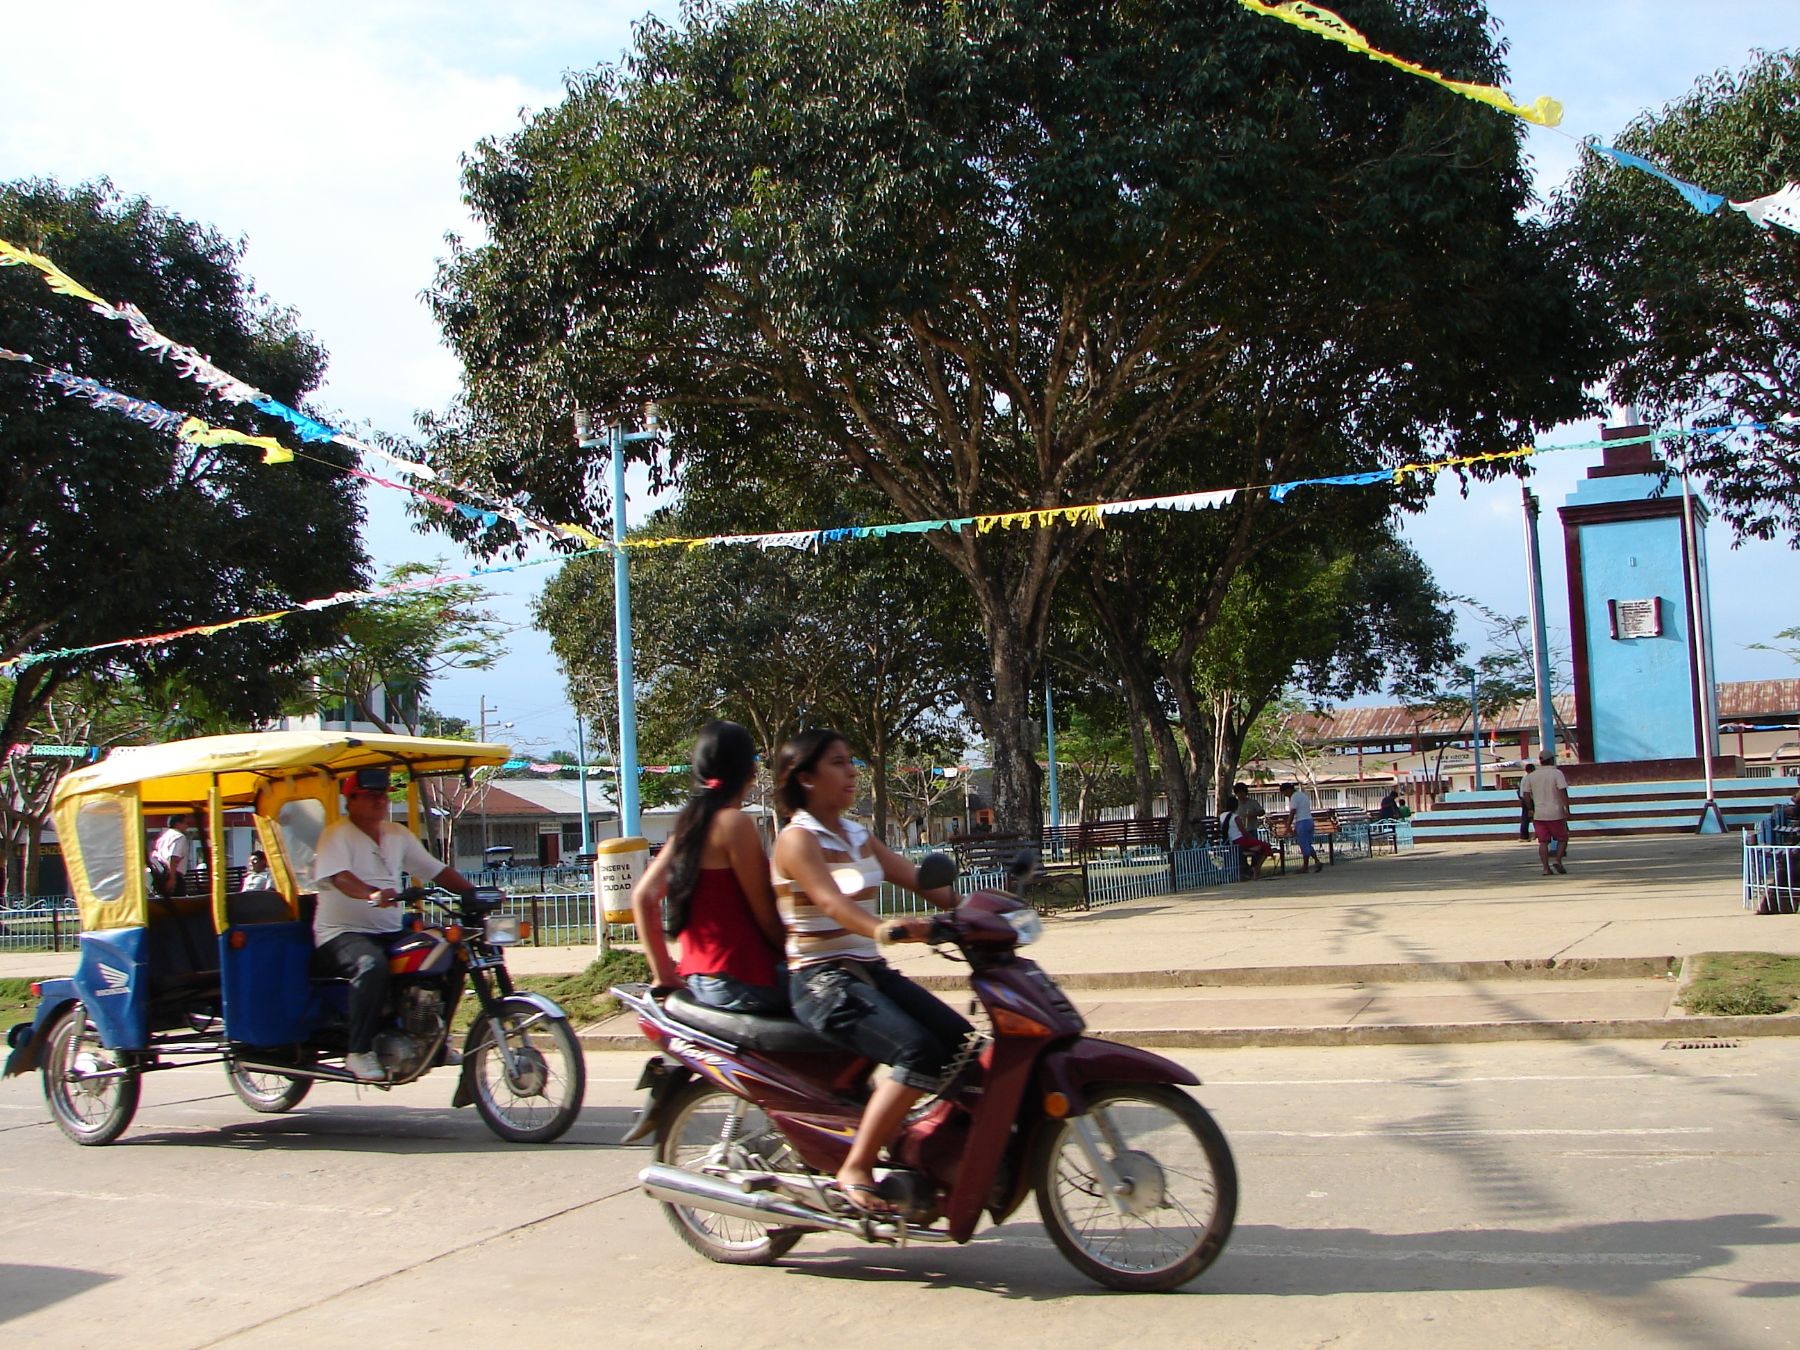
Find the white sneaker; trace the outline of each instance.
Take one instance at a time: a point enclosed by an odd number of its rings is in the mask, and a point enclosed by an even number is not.
[[[345,1064],[348,1071],[359,1082],[378,1082],[385,1081],[389,1075],[374,1052],[354,1052],[346,1055]]]

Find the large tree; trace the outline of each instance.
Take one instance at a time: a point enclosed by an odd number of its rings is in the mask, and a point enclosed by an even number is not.
[[[1757,423],[1760,428],[1736,436],[1694,437],[1680,450],[1705,481],[1714,502],[1739,535],[1767,539],[1783,534],[1800,547],[1800,423],[1791,419],[1800,398],[1800,234],[1781,228],[1762,229],[1728,207],[1704,217],[1665,183],[1590,152],[1554,201],[1558,223],[1575,246],[1613,325],[1630,341],[1609,376],[1612,397],[1665,427]],[[1800,52],[1762,54],[1741,73],[1722,71],[1700,79],[1690,94],[1660,111],[1640,113],[1612,142],[1681,178],[1740,201],[1770,195],[1800,179]]]
[[[343,452],[326,445],[285,466],[264,466],[259,451],[240,446],[201,448],[59,392],[20,362],[0,362],[0,656],[50,655],[13,669],[10,696],[0,714],[0,746],[25,740],[61,686],[76,678],[135,678],[146,688],[173,681],[232,722],[269,715],[298,690],[305,656],[337,632],[345,611],[325,610],[208,636],[88,653],[80,648],[272,610],[364,584],[364,555],[356,536],[362,510],[355,484],[338,470]],[[136,304],[155,326],[291,406],[299,406],[323,375],[325,355],[296,325],[293,315],[259,295],[240,271],[240,249],[212,231],[99,183],[70,189],[43,180],[0,184],[0,238],[49,257],[99,295]],[[49,291],[37,271],[19,266],[0,269],[0,346],[216,424],[245,427],[246,409],[217,399],[139,351],[125,328]]]
[[[1591,346],[1539,228],[1519,216],[1529,196],[1515,125],[1486,110],[1219,0],[1122,3],[749,0],[691,6],[681,31],[647,20],[626,64],[573,77],[568,97],[512,137],[478,147],[464,182],[488,242],[454,250],[430,298],[465,371],[465,404],[437,438],[445,465],[573,517],[591,509],[592,462],[570,453],[569,410],[659,400],[675,430],[674,457],[729,454],[734,443],[786,443],[875,485],[912,519],[1045,509],[1130,496],[1160,458],[1179,452],[1197,488],[1239,481],[1236,455],[1210,473],[1206,418],[1230,394],[1249,419],[1321,381],[1368,391],[1376,453],[1503,450],[1578,409]],[[991,678],[968,705],[991,743],[1000,824],[1033,831],[1041,812],[1032,710],[1055,590],[1093,524],[1053,520],[1030,530],[925,535],[964,579],[986,635]],[[1457,0],[1346,5],[1372,41],[1464,78],[1498,78],[1502,51],[1480,7]],[[1284,469],[1343,470],[1326,448],[1295,440]]]

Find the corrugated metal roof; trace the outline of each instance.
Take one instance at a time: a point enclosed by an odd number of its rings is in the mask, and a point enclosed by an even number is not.
[[[1467,733],[1467,715],[1419,719],[1402,705],[1338,708],[1324,715],[1304,714],[1296,720],[1295,731],[1303,742],[1316,744],[1409,743],[1416,737],[1441,737]],[[1720,683],[1718,689],[1721,720],[1744,720],[1800,714],[1800,679]],[[1535,732],[1539,724],[1536,698],[1521,701],[1492,720],[1484,715],[1482,731],[1505,737]],[[1558,719],[1568,726],[1576,725],[1573,695],[1559,695],[1553,700]]]

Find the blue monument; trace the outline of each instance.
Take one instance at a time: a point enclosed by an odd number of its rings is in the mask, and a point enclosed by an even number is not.
[[[1692,499],[1692,524],[1685,518],[1681,483],[1655,455],[1652,442],[1605,446],[1602,459],[1560,509],[1567,561],[1579,759],[1585,763],[1696,760],[1715,751],[1706,744],[1706,727],[1717,725],[1704,535],[1707,509],[1697,496]],[[1604,429],[1602,441],[1627,441],[1646,436],[1650,428],[1634,425]]]

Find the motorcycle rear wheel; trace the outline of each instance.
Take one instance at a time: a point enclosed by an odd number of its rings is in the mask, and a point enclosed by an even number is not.
[[[136,1069],[121,1064],[115,1055],[103,1047],[97,1027],[78,1002],[57,1020],[49,1034],[42,1064],[43,1089],[53,1118],[64,1134],[79,1145],[94,1146],[112,1143],[130,1125],[139,1102],[142,1081]]]
[[[1193,1280],[1217,1258],[1230,1236],[1238,1200],[1235,1164],[1222,1132],[1207,1112],[1186,1093],[1165,1084],[1133,1084],[1101,1088],[1090,1097],[1090,1115],[1048,1122],[1036,1159],[1035,1184],[1040,1216],[1055,1245],[1072,1265],[1098,1283],[1128,1292],[1164,1292]],[[1122,1214],[1097,1177],[1077,1134],[1080,1121],[1090,1119],[1096,1127],[1100,1149],[1127,1187]]]
[[[501,1002],[498,1016],[515,1060],[511,1075],[496,1041],[495,1019],[483,1012],[470,1029],[465,1056],[477,1110],[492,1132],[509,1142],[545,1143],[562,1136],[579,1115],[585,1092],[585,1061],[578,1041],[565,1018],[551,1016],[529,1000],[508,998]]]
[[[227,1062],[226,1071],[233,1091],[244,1104],[255,1112],[266,1114],[284,1113],[297,1107],[310,1091],[313,1084],[312,1080],[244,1069],[234,1062]]]
[[[746,1170],[756,1170],[761,1164],[745,1148],[773,1132],[762,1110],[706,1081],[691,1082],[670,1103],[658,1129],[654,1150],[659,1163],[701,1172],[710,1163]],[[801,1232],[776,1229],[747,1220],[662,1202],[666,1217],[684,1242],[707,1259],[729,1265],[768,1265],[780,1259],[800,1240]]]

